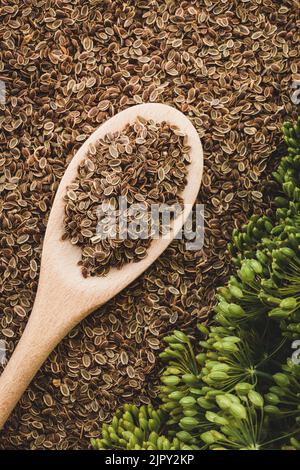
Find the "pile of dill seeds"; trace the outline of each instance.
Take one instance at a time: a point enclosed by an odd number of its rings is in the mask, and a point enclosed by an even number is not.
[[[187,182],[188,163],[190,162],[190,149],[187,136],[176,126],[164,122],[158,123],[138,117],[134,123],[128,124],[120,131],[108,134],[90,146],[87,155],[79,165],[76,179],[68,186],[65,198],[65,214],[63,239],[68,239],[73,244],[81,247],[82,254],[80,263],[84,277],[95,275],[99,276],[107,274],[111,267],[121,268],[127,262],[138,261],[144,258],[156,232],[151,215],[151,206],[164,204],[173,207],[182,203],[181,194]],[[129,223],[127,233],[121,233],[124,216]],[[143,218],[141,223],[146,225],[146,233],[139,234],[142,226],[138,218]],[[159,225],[157,229],[159,233],[168,228]],[[130,215],[130,208],[137,207]],[[120,207],[125,203],[127,208]]]

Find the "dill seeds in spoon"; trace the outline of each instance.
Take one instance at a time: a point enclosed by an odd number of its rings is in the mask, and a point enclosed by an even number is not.
[[[125,263],[140,260],[145,257],[152,240],[151,207],[162,204],[173,206],[182,204],[181,194],[186,185],[187,166],[190,161],[190,148],[187,143],[187,137],[176,127],[165,122],[159,123],[139,117],[133,124],[129,124],[121,131],[106,135],[94,144],[90,146],[86,157],[79,166],[77,175],[73,182],[68,186],[65,198],[65,214],[63,239],[68,239],[72,244],[80,246],[82,253],[80,263],[83,277],[106,275],[111,267],[121,268]],[[143,238],[130,228],[134,220],[139,218],[138,213],[142,214],[144,223],[148,230],[148,238]],[[127,231],[125,237],[121,237],[123,215],[127,215]],[[135,205],[141,210],[130,215],[130,209]],[[112,224],[108,214],[113,214],[115,223]],[[121,204],[127,203],[125,210]],[[161,225],[158,229],[161,235]]]

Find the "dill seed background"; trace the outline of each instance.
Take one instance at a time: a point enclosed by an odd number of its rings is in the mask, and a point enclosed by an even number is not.
[[[37,285],[43,236],[56,189],[68,163],[78,148],[103,121],[129,106],[147,101],[164,103],[177,107],[191,119],[203,141],[205,162],[203,180],[198,202],[205,203],[206,232],[204,249],[200,252],[186,251],[184,242],[175,241],[151,268],[126,290],[79,325],[53,352],[24,395],[0,436],[0,447],[4,449],[72,449],[87,448],[90,437],[98,436],[101,423],[124,402],[147,403],[156,396],[155,372],[159,368],[158,357],[162,336],[177,326],[187,331],[200,318],[206,319],[213,305],[216,286],[225,282],[230,268],[226,256],[226,246],[234,226],[239,226],[253,210],[259,213],[268,209],[268,176],[276,163],[270,156],[281,138],[279,129],[286,115],[291,119],[295,116],[295,106],[291,104],[292,81],[300,79],[299,60],[299,1],[243,0],[164,1],[52,0],[2,0],[0,6],[0,79],[5,82],[7,90],[6,105],[0,105],[0,292],[0,338],[7,340],[8,357],[20,338],[33,304]]]

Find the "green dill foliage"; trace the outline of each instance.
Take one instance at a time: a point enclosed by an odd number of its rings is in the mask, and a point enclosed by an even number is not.
[[[175,437],[168,436],[164,434],[164,430],[167,418],[167,415],[160,409],[155,409],[150,405],[138,407],[126,404],[121,411],[117,412],[110,424],[104,424],[102,428],[102,439],[92,439],[91,443],[94,448],[98,450],[110,449],[129,450],[190,450],[193,448],[188,446],[181,440]]]
[[[151,450],[186,449],[202,450],[211,449],[253,450],[276,449],[300,449],[300,365],[292,361],[292,342],[300,338],[300,117],[296,124],[285,123],[283,127],[284,138],[287,145],[287,155],[282,158],[274,177],[281,187],[275,201],[277,209],[274,218],[254,216],[239,230],[235,230],[229,249],[235,269],[226,286],[218,289],[214,318],[211,326],[199,325],[192,339],[180,331],[175,331],[165,339],[167,346],[160,356],[166,365],[161,375],[160,402],[158,407],[125,405],[123,409],[118,411],[110,424],[103,424],[101,438],[92,440],[92,446],[96,449],[147,449]]]

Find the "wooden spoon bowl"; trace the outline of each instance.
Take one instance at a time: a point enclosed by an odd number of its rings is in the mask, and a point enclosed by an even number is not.
[[[104,123],[91,135],[78,151],[67,168],[56,194],[48,223],[43,246],[39,284],[33,309],[24,332],[13,354],[0,378],[0,428],[3,426],[21,396],[40,367],[54,348],[70,330],[90,313],[116,295],[148,268],[167,247],[178,232],[187,218],[198,193],[202,177],[203,163],[203,153],[201,143],[197,133],[190,121],[181,112],[167,105],[151,103],[134,106],[121,112]],[[191,162],[188,168],[188,182],[182,195],[184,203],[183,216],[172,221],[170,237],[153,240],[145,258],[138,262],[126,264],[119,270],[112,268],[105,277],[83,277],[78,262],[81,256],[80,248],[62,240],[64,217],[64,197],[67,187],[76,177],[79,163],[85,158],[90,144],[95,142],[108,133],[122,130],[127,123],[133,123],[139,116],[159,122],[166,121],[179,127],[188,137],[188,143],[191,148]]]

